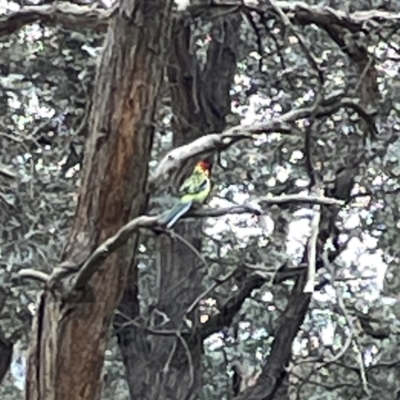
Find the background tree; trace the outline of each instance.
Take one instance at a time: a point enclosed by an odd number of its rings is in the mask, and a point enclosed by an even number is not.
[[[387,2],[374,4],[359,0],[346,9],[340,2],[291,3],[276,1],[245,3],[194,4],[184,11],[173,10],[173,18],[148,2],[128,2],[116,6],[72,4],[7,4],[11,9],[0,18],[2,72],[1,159],[2,242],[0,378],[3,398],[20,397],[15,385],[16,367],[24,363],[27,335],[33,314],[40,323],[43,310],[33,305],[44,285],[21,280],[21,276],[45,278],[36,271],[52,274],[51,287],[40,304],[48,305],[43,326],[58,314],[48,315],[53,300],[57,310],[68,310],[66,324],[52,340],[60,355],[77,354],[70,362],[75,374],[61,374],[56,389],[49,381],[48,388],[76,399],[81,385],[92,384],[85,398],[94,398],[101,388],[98,382],[106,336],[91,331],[97,324],[105,334],[120,295],[125,290],[115,315],[111,337],[105,356],[102,398],[234,398],[238,399],[397,398],[398,301],[397,264],[398,119],[395,63],[398,57],[397,10]],[[200,153],[213,158],[213,193],[209,208],[199,211],[197,217],[180,223],[172,233],[155,236],[153,230],[136,228],[156,226],[157,218],[134,218],[143,214],[153,215],[171,205],[169,195]],[[111,256],[103,263],[102,252],[97,252],[99,264],[92,263],[90,253],[129,220],[135,221],[111,242]],[[345,205],[319,205],[303,197],[321,193]],[[313,265],[317,270],[315,293],[304,293],[304,284]],[[28,392],[37,394],[36,377],[28,373]],[[5,376],[14,343],[13,373]],[[30,372],[40,364],[40,358],[31,357]],[[91,351],[93,367],[83,361]],[[165,76],[158,92],[157,81],[165,70]],[[87,367],[94,373],[81,380]],[[173,158],[163,158],[174,147]],[[60,295],[65,302],[58,308]]]

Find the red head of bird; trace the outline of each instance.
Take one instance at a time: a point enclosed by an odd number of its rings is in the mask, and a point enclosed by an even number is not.
[[[203,160],[201,161],[200,161],[196,164],[195,169],[196,170],[201,171],[199,172],[207,173],[208,176],[210,172],[210,170],[211,164],[208,162]]]

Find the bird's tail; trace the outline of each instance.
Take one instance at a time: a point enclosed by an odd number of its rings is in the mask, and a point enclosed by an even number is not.
[[[173,227],[179,219],[181,217],[186,213],[188,212],[191,207],[193,202],[191,201],[189,202],[181,203],[177,203],[172,209],[167,212],[165,216],[162,220],[161,224],[164,225],[169,229]]]

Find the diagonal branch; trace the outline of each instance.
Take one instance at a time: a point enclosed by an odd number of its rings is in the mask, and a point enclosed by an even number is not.
[[[7,167],[0,165],[0,175],[6,178],[11,179],[16,179],[17,177],[17,176],[14,172],[10,171]]]
[[[304,279],[304,275],[297,280],[287,304],[286,308],[283,313],[279,318],[278,325],[274,333],[274,340],[272,344],[270,354],[255,385],[249,388],[235,397],[235,400],[274,400],[277,391],[281,385],[286,373],[285,368],[290,359],[292,351],[292,345],[294,340],[307,312],[311,298],[311,294],[303,293]]]
[[[205,323],[200,326],[198,334],[193,337],[199,338],[203,341],[211,335],[219,331],[226,326],[230,326],[234,317],[240,309],[245,300],[249,297],[253,290],[260,288],[266,281],[264,277],[255,274],[246,280],[242,288],[225,302],[219,313],[212,317]]]

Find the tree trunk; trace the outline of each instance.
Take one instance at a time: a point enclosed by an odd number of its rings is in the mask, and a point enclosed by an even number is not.
[[[131,218],[140,215],[147,200],[145,191],[153,132],[152,124],[165,63],[165,50],[169,45],[172,17],[172,0],[122,0],[110,24],[98,69],[90,125],[90,133],[87,141],[79,200],[69,240],[63,255],[63,265],[71,275],[71,267],[80,267],[93,250]],[[28,362],[26,400],[90,400],[99,399],[101,390],[101,373],[110,321],[126,284],[128,268],[117,262],[118,252],[111,255],[96,271],[82,293],[73,293],[67,298],[57,290],[54,281],[58,275],[53,274],[51,288],[44,291],[40,298],[34,323]],[[78,301],[79,296],[87,298],[83,301]]]
[[[230,111],[230,91],[236,69],[237,57],[236,52],[241,20],[240,13],[215,20],[211,34],[212,40],[208,50],[206,67],[202,72],[190,47],[191,39],[190,27],[183,21],[176,22],[168,75],[172,96],[173,114],[174,146],[182,145],[210,132],[221,131],[225,126],[225,117]],[[155,400],[198,399],[201,390],[202,378],[201,358],[203,350],[202,338],[187,338],[174,335],[164,336],[151,336],[131,325],[117,335],[126,368],[131,400]],[[165,236],[159,238],[158,259],[161,273],[159,293],[156,308],[169,317],[169,323],[162,328],[178,332],[184,318],[191,319],[194,326],[198,325],[197,309],[190,315],[186,315],[187,309],[203,290],[202,281],[206,272],[199,257],[185,244]],[[201,252],[202,240],[202,220],[180,221],[174,230],[197,250]],[[138,306],[132,303],[132,293],[125,293],[120,310],[134,319]]]

